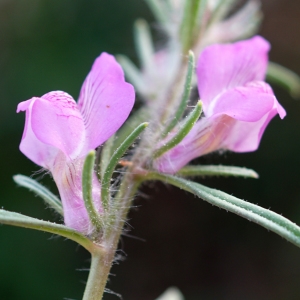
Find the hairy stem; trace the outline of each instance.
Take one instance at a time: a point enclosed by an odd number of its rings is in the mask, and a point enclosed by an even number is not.
[[[114,199],[113,212],[109,220],[109,223],[102,239],[104,242],[99,245],[95,244],[95,247],[91,250],[92,257],[91,266],[87,284],[84,294],[83,300],[101,300],[105,291],[105,288],[118,244],[133,198],[141,182],[141,180],[133,176],[132,177],[133,171],[127,171],[122,181],[119,191]]]
[[[86,287],[83,298],[83,300],[102,300],[104,292],[110,270],[114,256],[114,252],[110,251],[105,251],[99,247],[97,245],[92,253],[90,271]]]
[[[147,162],[149,158],[149,153],[145,152],[146,148],[150,150],[159,138],[161,134],[161,125],[167,122],[174,114],[178,108],[181,95],[184,91],[183,87],[185,79],[188,62],[188,56],[184,56],[182,59],[172,83],[167,86],[164,93],[160,97],[153,105],[151,109],[150,116],[151,121],[150,126],[151,137],[147,133],[143,136],[142,140],[131,161],[131,166],[127,169],[120,186],[119,190],[114,198],[110,203],[109,215],[106,220],[106,227],[103,233],[102,239],[103,243],[101,243],[102,251],[98,251],[92,252],[92,258],[91,269],[83,300],[98,300],[102,299],[106,283],[124,225],[135,194],[142,181],[144,181],[143,174],[141,174],[141,169]],[[151,117],[155,120],[154,123]]]

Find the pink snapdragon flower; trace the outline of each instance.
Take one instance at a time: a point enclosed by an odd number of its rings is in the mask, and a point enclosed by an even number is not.
[[[197,65],[198,89],[203,105],[204,116],[195,125],[186,137],[176,146],[154,161],[154,167],[162,172],[174,174],[193,159],[211,152],[222,149],[237,152],[249,152],[257,149],[264,131],[271,119],[278,113],[281,119],[287,114],[276,99],[270,86],[264,82],[268,60],[269,43],[260,36],[256,36],[251,39],[230,44],[217,44],[205,48],[200,57]]]
[[[18,104],[17,112],[26,111],[26,121],[20,148],[21,152],[35,163],[51,172],[56,183],[61,197],[64,214],[64,221],[66,225],[88,235],[93,229],[84,204],[82,193],[82,172],[84,159],[88,152],[102,144],[117,131],[127,118],[133,106],[135,95],[133,87],[124,81],[124,75],[120,66],[112,56],[103,52],[95,61],[82,86],[78,103],[67,93],[60,91],[49,92],[41,97],[34,97]],[[93,183],[93,197],[95,207],[100,214],[102,210],[100,195],[100,185],[95,173]]]

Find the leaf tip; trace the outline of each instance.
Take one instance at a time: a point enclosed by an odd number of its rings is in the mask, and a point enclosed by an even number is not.
[[[20,184],[21,178],[22,180],[23,175],[17,174],[15,175],[12,176],[12,177],[15,183]]]

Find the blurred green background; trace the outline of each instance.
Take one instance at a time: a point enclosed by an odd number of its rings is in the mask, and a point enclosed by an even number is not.
[[[108,288],[114,292],[121,294],[125,300],[153,300],[167,288],[173,285],[179,287],[188,300],[200,299],[257,300],[300,300],[300,250],[281,238],[252,223],[214,207],[179,190],[156,182],[143,187],[141,195],[135,202],[136,206],[130,213],[131,236],[123,237],[118,252],[124,259],[113,268]],[[45,208],[41,200],[26,190],[18,187],[11,179],[14,174],[32,175],[54,191],[55,187],[50,177],[38,172],[39,168],[19,152],[18,147],[24,126],[24,114],[16,115],[17,103],[53,90],[64,90],[77,98],[81,85],[95,58],[102,51],[126,54],[136,62],[136,55],[133,48],[132,27],[135,18],[144,17],[155,27],[151,13],[143,0],[0,0],[0,131],[1,149],[0,172],[1,186],[0,207],[46,220],[59,220],[53,212]],[[201,158],[199,162],[245,166],[254,169],[261,175],[259,180],[223,178],[211,179],[200,179],[201,182],[275,211],[300,224],[300,102],[292,99],[285,91],[275,87],[276,95],[287,111],[287,117],[282,121],[277,117],[266,130],[259,151],[246,154],[227,153],[221,156],[214,154]],[[0,300],[29,299],[81,299],[89,265],[89,254],[75,243],[45,233],[0,225]],[[260,33],[272,43],[271,59],[300,73],[300,2],[293,0],[264,0],[263,5],[265,19]],[[105,299],[119,299],[116,295],[106,294]],[[163,36],[157,33],[158,43],[162,42]]]

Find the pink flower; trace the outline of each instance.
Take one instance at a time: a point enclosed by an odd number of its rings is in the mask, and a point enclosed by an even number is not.
[[[213,151],[222,149],[237,152],[247,152],[257,150],[263,133],[270,120],[277,114],[282,118],[287,114],[276,99],[270,86],[264,82],[268,59],[269,43],[261,37],[256,36],[250,39],[231,44],[217,44],[205,48],[200,57],[197,66],[198,88],[203,105],[204,116],[195,125],[186,137],[176,146],[154,161],[154,167],[164,173],[175,173],[193,159]]]
[[[117,131],[127,118],[133,106],[135,95],[133,87],[124,81],[124,75],[122,69],[112,56],[103,52],[95,61],[90,72],[84,81],[77,105],[73,98],[67,93],[60,91],[49,92],[41,97],[34,97],[18,104],[17,112],[26,110],[26,121],[20,148],[21,152],[38,165],[50,170],[57,185],[61,198],[63,207],[65,224],[85,234],[89,234],[93,229],[86,210],[83,199],[81,178],[84,159],[88,152],[102,144]],[[100,185],[95,173],[94,177],[93,193],[94,205],[100,214],[102,210],[100,195]]]

